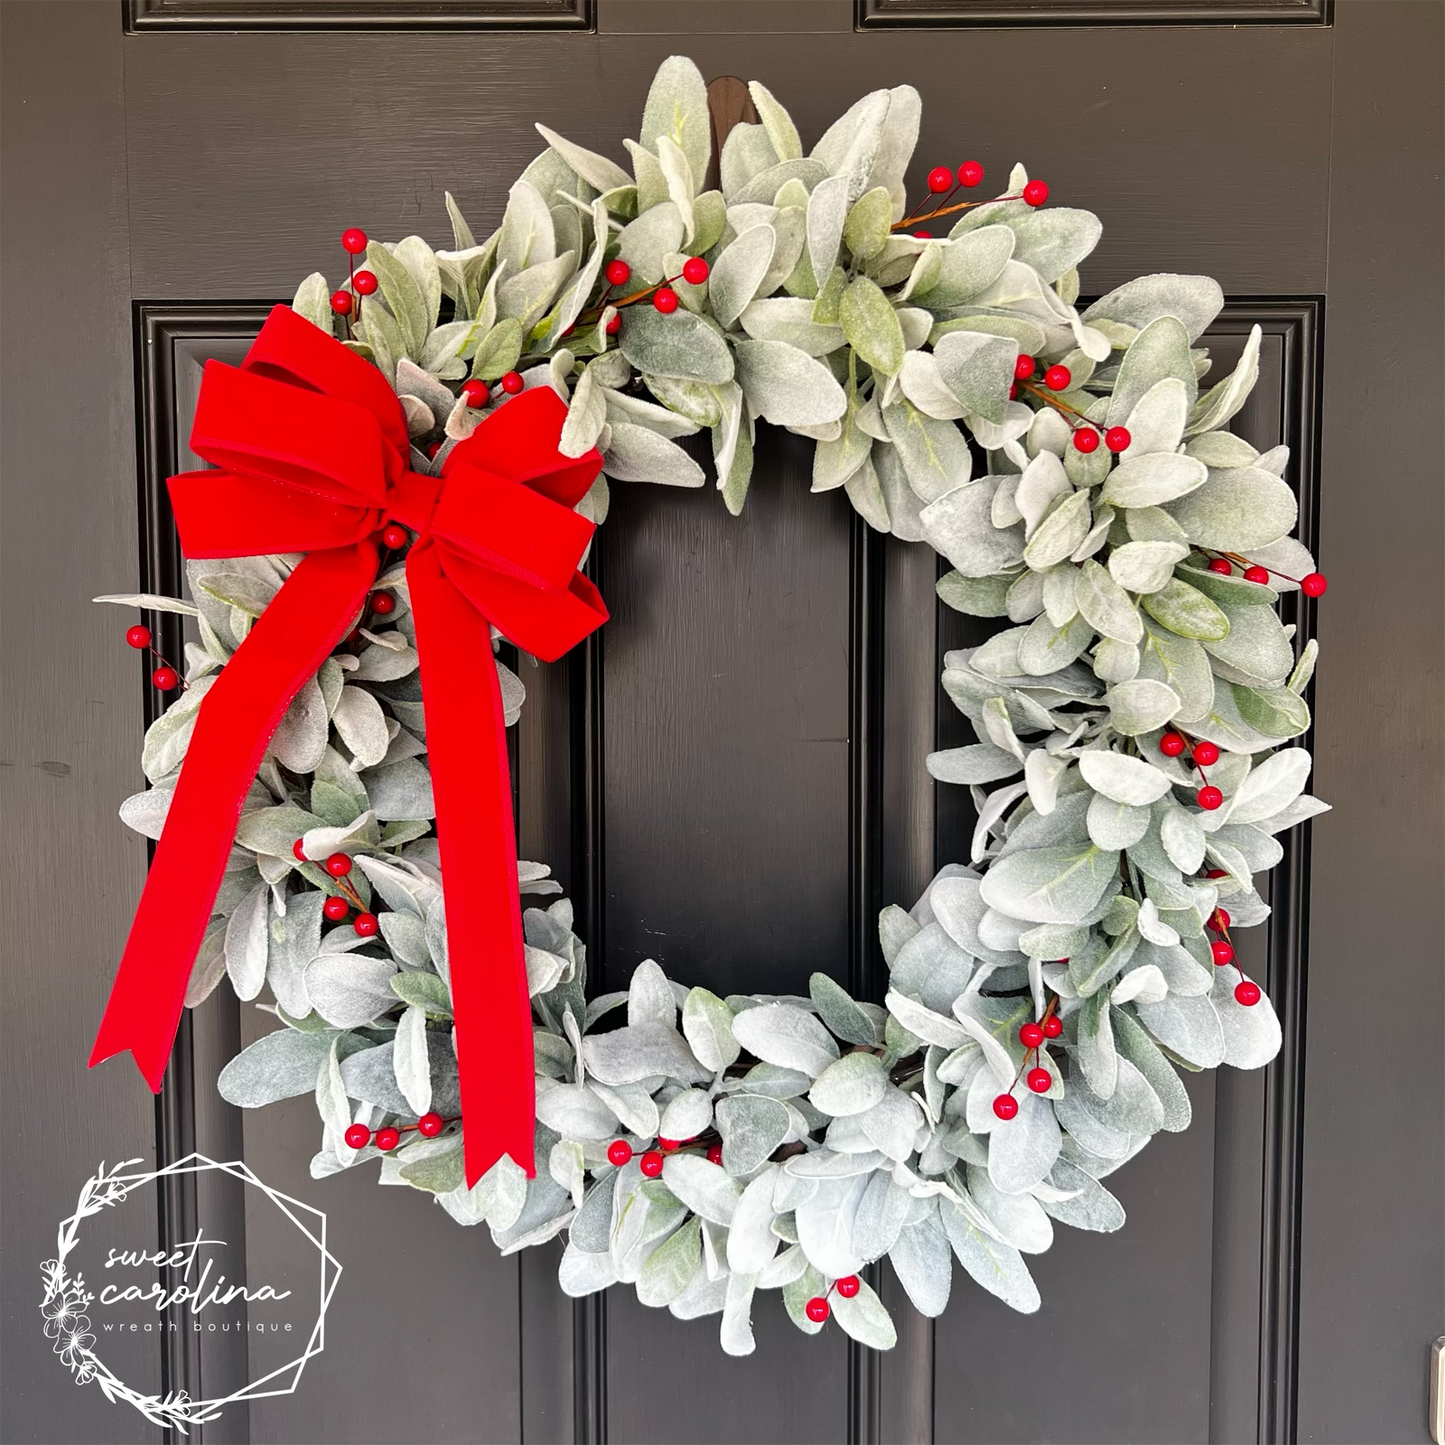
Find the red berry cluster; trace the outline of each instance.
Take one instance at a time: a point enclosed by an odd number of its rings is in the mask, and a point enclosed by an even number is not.
[[[336,852],[327,856],[322,865],[342,891],[343,896],[330,895],[323,904],[323,914],[329,921],[338,922],[348,918],[351,906],[359,910],[352,925],[356,935],[363,937],[374,937],[379,931],[379,918],[367,909],[355,889],[347,880],[353,868],[353,859],[344,852]],[[303,837],[293,842],[293,856],[301,863],[313,861],[306,852]]]
[[[1224,796],[1221,789],[1209,783],[1204,769],[1218,762],[1220,755],[1220,748],[1213,742],[1201,739],[1193,741],[1190,762],[1204,780],[1204,785],[1196,792],[1196,801],[1203,810],[1216,811],[1223,804]],[[1171,758],[1181,756],[1191,744],[1181,732],[1172,729],[1164,732],[1159,739],[1158,746],[1161,753]]]
[[[1211,955],[1216,966],[1222,967],[1236,961],[1235,952],[1228,938],[1228,931],[1231,921],[1229,913],[1223,907],[1217,907],[1205,926],[1219,936],[1211,942]],[[1235,1001],[1244,1006],[1251,1007],[1257,1004],[1262,996],[1259,986],[1248,978],[1242,978],[1234,990]],[[1205,876],[1210,879],[1227,876],[1225,870],[1211,869]]]
[[[159,692],[171,692],[182,684],[180,673],[152,645],[152,634],[149,628],[142,624],[135,624],[127,629],[125,636],[128,645],[137,650],[149,650],[159,663],[151,673],[151,683]]]
[[[979,185],[984,176],[984,167],[974,159],[961,164],[956,172],[947,166],[936,166],[929,171],[926,182],[929,192],[937,200],[931,209],[907,216],[893,225],[892,230],[896,231],[921,221],[928,221],[985,203],[978,201],[965,201],[949,204],[959,187],[971,189]],[[998,201],[1023,201],[1033,207],[1042,206],[1048,198],[1049,186],[1041,180],[1027,182],[1019,194],[999,197]],[[918,239],[933,239],[931,232],[919,229],[912,234]]]
[[[1025,1065],[1031,1052],[1035,1057],[1035,1065],[1024,1073],[1022,1064],[1020,1069],[1029,1090],[1037,1094],[1046,1094],[1052,1086],[1052,1076],[1049,1070],[1041,1066],[1041,1049],[1046,1040],[1059,1038],[1063,1031],[1062,1021],[1055,1012],[1057,998],[1050,1001],[1041,1020],[1027,1021],[1019,1028],[1019,1039],[1025,1049]],[[1010,1090],[997,1096],[993,1102],[993,1111],[999,1119],[1006,1121],[1016,1117],[1020,1106],[1012,1091],[1018,1081],[1017,1074]]]
[[[1236,562],[1243,568],[1242,574],[1245,581],[1268,586],[1272,574],[1296,583],[1304,595],[1313,599],[1319,598],[1327,591],[1328,583],[1324,575],[1316,571],[1298,578],[1230,554],[1220,554],[1212,558],[1207,565],[1207,570],[1222,576],[1233,576]]]
[[[1010,389],[1010,399],[1016,398],[1020,385],[1054,408],[1070,424],[1073,446],[1083,455],[1097,451],[1101,440],[1099,430],[1087,424],[1083,414],[1048,394],[1068,391],[1074,381],[1070,369],[1060,363],[1045,368],[1041,380],[1047,391],[1039,389],[1036,376],[1039,363],[1029,353],[1020,353],[1015,363],[1014,382]],[[1104,431],[1102,441],[1109,452],[1117,454],[1128,449],[1132,441],[1130,432],[1124,426],[1114,426]]]
[[[710,269],[708,262],[702,257],[692,257],[686,260],[679,275],[668,278],[663,282],[629,295],[604,302],[604,310],[607,305],[617,308],[613,316],[607,321],[605,329],[609,335],[616,335],[621,329],[621,309],[651,295],[655,309],[664,314],[674,313],[680,305],[680,298],[672,284],[680,280],[697,287],[708,280]],[[604,266],[604,276],[610,288],[619,288],[627,285],[632,275],[630,263],[617,257]],[[595,320],[598,313],[593,313],[584,319]]]
[[[811,1297],[806,1303],[804,1308],[807,1318],[815,1324],[824,1324],[830,1316],[832,1309],[825,1295]],[[836,1279],[829,1288],[828,1294],[835,1292],[843,1298],[854,1298],[861,1290],[861,1281],[857,1275],[848,1275]]]
[[[938,166],[931,170],[927,179],[928,190],[935,194],[951,193],[956,187],[974,188],[983,180],[984,169],[979,162],[971,160],[963,163],[958,169],[956,174],[947,166]]]
[[[659,1136],[656,1140],[657,1148],[644,1151],[639,1158],[639,1168],[646,1178],[657,1178],[662,1174],[666,1155],[675,1153],[694,1139],[672,1139]],[[628,1140],[619,1137],[609,1144],[606,1152],[608,1161],[619,1168],[627,1164],[634,1156],[634,1149]],[[706,1156],[710,1163],[721,1165],[722,1147],[721,1142],[713,1142],[707,1147]]]
[[[355,258],[367,251],[368,235],[361,228],[351,227],[342,233],[341,244],[348,257],[349,287],[336,290],[330,297],[330,305],[333,312],[346,320],[349,336],[352,317],[360,317],[361,297],[374,294],[379,288],[378,277],[369,270],[355,270]]]
[[[380,1152],[390,1152],[399,1144],[403,1133],[414,1130],[425,1138],[434,1138],[440,1135],[449,1123],[460,1122],[460,1115],[449,1119],[434,1110],[422,1115],[414,1125],[387,1126],[373,1132],[366,1126],[356,1122],[348,1127],[343,1136],[345,1143],[353,1149],[361,1149],[374,1142]]]

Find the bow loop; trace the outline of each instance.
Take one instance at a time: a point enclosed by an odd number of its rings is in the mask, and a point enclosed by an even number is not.
[[[502,573],[542,589],[565,589],[595,531],[593,523],[526,485],[477,469],[465,468],[450,474],[432,517],[430,526],[437,539],[447,544],[446,551],[489,566]]]
[[[207,362],[191,437],[191,450],[224,469],[286,483],[329,501],[363,507],[384,506],[388,483],[401,473],[400,461],[372,412],[353,403],[213,360]]]
[[[368,411],[375,419],[388,446],[402,459],[409,455],[409,439],[405,415],[388,381],[376,366],[341,344],[284,304],[273,308],[242,364],[242,369],[305,388]]]
[[[593,485],[601,466],[601,455],[592,447],[579,458],[564,457],[557,448],[568,407],[550,386],[541,385],[531,388],[495,411],[465,440],[452,449],[442,470],[445,476],[458,467],[478,465],[495,474],[526,485],[569,509],[576,505]]]

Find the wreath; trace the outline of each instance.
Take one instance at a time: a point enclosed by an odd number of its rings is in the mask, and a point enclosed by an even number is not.
[[[1211,278],[1151,274],[1078,309],[1079,269],[1102,232],[1088,211],[1046,207],[1048,187],[1016,167],[997,199],[974,199],[982,167],[931,170],[928,201],[911,211],[903,188],[922,106],[909,85],[865,95],[806,154],[790,116],[762,85],[749,87],[761,122],[733,128],[718,156],[719,189],[701,189],[712,158],[706,86],[691,60],[670,58],[652,83],[630,172],[538,125],[548,146],[511,189],[501,228],[479,244],[449,195],[453,250],[344,233],[348,279],[306,278],[237,372],[210,364],[192,446],[225,469],[172,479],[192,600],[143,595],[98,599],[188,615],[199,633],[180,669],[158,656],[154,686],[181,693],[147,731],[142,764],[151,787],[123,803],[122,819],[165,849],[201,717],[255,715],[260,729],[196,924],[159,1052],[114,1032],[128,954],[96,1056],[130,1046],[157,1083],[181,1003],[200,1003],[223,976],[282,1023],[226,1065],[221,1094],[247,1108],[314,1091],[323,1129],[314,1177],[377,1162],[381,1183],[413,1186],[511,1253],[566,1233],[559,1283],[575,1297],[621,1282],[682,1320],[720,1312],[723,1350],[750,1353],[753,1293],[776,1288],[800,1330],[839,1326],[875,1349],[894,1344],[894,1324],[862,1271],[887,1255],[914,1306],[935,1317],[948,1300],[953,1262],[1018,1311],[1041,1303],[1024,1257],[1049,1247],[1055,1223],[1111,1232],[1125,1213],[1103,1181],[1160,1131],[1186,1128],[1191,1104],[1176,1070],[1266,1065],[1281,1043],[1271,1003],[1239,969],[1230,936],[1269,915],[1253,877],[1282,858],[1278,835],[1326,808],[1304,791],[1315,648],[1276,616],[1281,592],[1325,590],[1295,526],[1285,447],[1261,453],[1227,429],[1258,376],[1258,326],[1232,373],[1201,393],[1210,358],[1196,343],[1224,301]],[[489,715],[514,724],[526,690],[495,654],[501,636],[546,657],[606,616],[576,568],[615,482],[704,486],[705,471],[678,439],[709,430],[715,482],[731,513],[745,506],[758,419],[814,440],[813,491],[841,488],[867,524],[947,558],[937,594],[953,609],[1009,624],[981,646],[947,654],[941,683],[979,739],[925,759],[935,780],[971,788],[979,817],[968,862],[945,865],[914,905],[879,915],[887,999],[858,1000],[821,972],[805,997],[719,996],[640,963],[626,992],[585,997],[585,944],[546,866],[516,859],[510,821],[446,803],[471,788],[446,711],[460,695],[466,749],[489,753]],[[230,682],[265,636],[278,647],[323,542],[268,543],[250,517],[281,508],[308,537],[358,512],[362,575],[332,593],[325,637],[278,700]],[[515,935],[525,1074],[518,1088],[503,1015],[483,1029],[462,934],[507,928],[519,892],[535,896]],[[589,620],[509,626],[506,588],[526,584]],[[445,877],[449,848],[476,847],[481,869],[501,848],[508,889]],[[442,644],[440,574],[474,599],[484,614]],[[469,1147],[510,1107],[526,1136],[478,1163]],[[352,454],[385,474],[385,503],[342,488]],[[243,382],[252,401],[241,436],[219,413]]]

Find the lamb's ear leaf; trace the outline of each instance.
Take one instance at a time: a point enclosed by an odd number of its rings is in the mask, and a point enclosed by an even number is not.
[[[847,340],[859,357],[877,372],[890,376],[896,374],[902,363],[905,347],[901,323],[891,303],[875,283],[866,277],[858,276],[848,285],[839,302],[838,319]]]
[[[711,128],[706,83],[694,62],[685,56],[670,56],[660,65],[650,88],[643,115],[640,136],[641,145],[656,154],[658,137],[665,135],[678,145],[686,157],[694,177],[700,181],[707,171],[711,153]]]

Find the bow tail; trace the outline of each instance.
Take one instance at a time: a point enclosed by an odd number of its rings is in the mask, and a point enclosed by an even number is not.
[[[490,623],[444,573],[435,547],[424,541],[408,557],[407,574],[415,620],[444,887],[450,978],[464,1125],[464,1160],[467,1185],[475,1184],[504,1153],[533,1177],[535,1097],[531,1006],[525,966],[510,771],[499,680],[493,661]]]
[[[274,731],[300,687],[313,675],[355,618],[375,577],[377,557],[373,544],[363,544],[311,553],[293,571],[204,698],[90,1060],[90,1067],[128,1048],[154,1092],[159,1092],[181,1013],[193,963],[208,924],[244,802]]]

